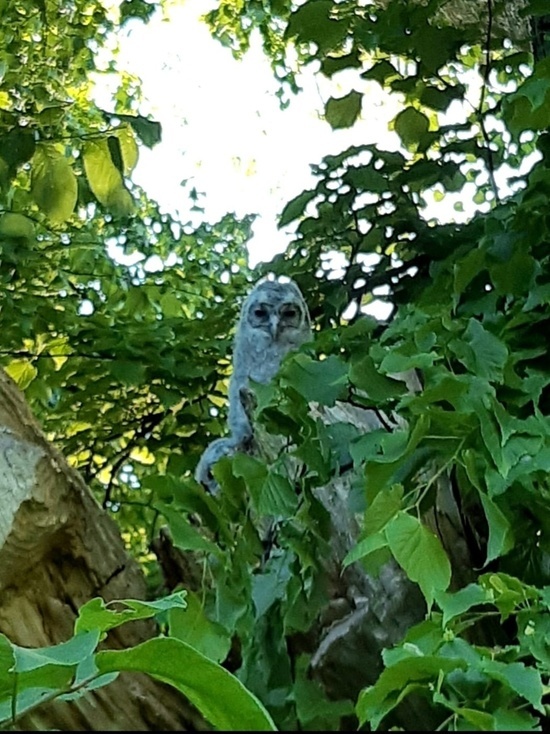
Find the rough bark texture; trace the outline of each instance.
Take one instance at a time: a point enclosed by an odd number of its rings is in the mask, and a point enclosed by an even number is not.
[[[20,392],[9,377],[0,371],[0,631],[20,646],[35,647],[57,644],[71,637],[78,608],[89,599],[99,596],[106,600],[125,598],[145,599],[145,580],[138,566],[127,554],[115,523],[99,506],[78,474],[48,442],[30,412]],[[22,729],[35,730],[51,729],[100,731],[149,730],[203,730],[208,728],[203,719],[177,691],[146,676],[138,674],[122,674],[115,682],[73,703],[57,703],[43,707],[27,716],[21,723]],[[123,625],[108,635],[107,646],[115,649],[133,646],[156,634],[154,624],[148,621]]]

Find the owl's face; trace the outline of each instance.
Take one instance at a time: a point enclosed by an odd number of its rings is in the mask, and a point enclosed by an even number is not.
[[[282,283],[267,281],[257,286],[250,295],[245,305],[245,318],[249,327],[266,333],[274,341],[284,340],[304,331],[310,328],[306,305],[297,286],[293,283]]]

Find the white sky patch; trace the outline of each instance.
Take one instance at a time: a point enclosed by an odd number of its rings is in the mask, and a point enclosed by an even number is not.
[[[228,49],[212,38],[207,27],[199,18],[215,4],[210,0],[187,0],[183,5],[170,8],[166,20],[158,12],[148,24],[130,21],[119,35],[120,51],[117,57],[117,68],[141,78],[144,102],[139,112],[162,123],[162,141],[151,150],[141,146],[139,162],[132,177],[164,209],[183,221],[198,222],[189,193],[191,186],[204,194],[198,202],[208,220],[215,221],[230,211],[238,215],[258,213],[249,249],[251,266],[285,249],[290,239],[290,233],[277,230],[276,221],[286,202],[315,183],[309,165],[320,162],[324,155],[337,153],[352,144],[377,143],[394,150],[399,146],[397,135],[388,132],[388,123],[400,109],[398,100],[393,99],[376,84],[357,80],[356,74],[339,73],[332,82],[306,70],[298,79],[304,90],[292,99],[288,108],[281,111],[276,93],[277,84],[257,37],[242,62],[235,60]],[[352,78],[358,91],[370,90],[361,120],[350,130],[334,130],[320,117],[329,96],[342,96],[349,91]],[[96,96],[100,105],[112,110],[109,96],[117,87],[116,79],[101,75]]]
[[[328,79],[307,69],[297,79],[303,90],[291,100],[287,109],[281,110],[276,94],[277,83],[256,35],[250,50],[240,62],[234,59],[229,50],[213,39],[200,17],[216,5],[215,0],[186,0],[181,4],[169,6],[164,16],[158,11],[148,23],[129,21],[118,35],[117,70],[141,78],[143,99],[139,113],[162,123],[162,141],[151,150],[141,145],[138,163],[132,177],[162,209],[183,222],[196,226],[203,217],[212,223],[231,211],[237,215],[258,214],[249,246],[249,260],[251,267],[285,250],[292,236],[293,225],[281,231],[276,221],[286,202],[316,184],[309,165],[319,163],[325,155],[338,153],[351,145],[374,144],[385,150],[400,150],[398,134],[389,130],[389,123],[403,107],[400,97],[384,91],[376,82],[361,80],[355,69],[345,70]],[[460,193],[449,194],[436,185],[423,194],[427,205],[424,216],[437,218],[440,222],[467,221],[478,207],[471,200],[478,186],[469,182]],[[352,88],[364,94],[362,115],[351,129],[334,130],[321,118],[327,99],[346,95]],[[468,73],[469,103],[452,103],[440,120],[441,124],[462,121],[479,102],[480,76],[472,72]],[[114,74],[99,75],[95,94],[99,105],[112,111],[111,96],[119,84]],[[367,308],[384,317],[389,306],[376,299]],[[512,172],[503,170],[496,178],[504,193],[509,193],[505,177]],[[142,267],[153,272],[163,265],[151,259]],[[188,195],[193,186],[202,195],[196,203]],[[123,260],[120,244],[112,243],[117,260]],[[532,167],[532,160],[523,162],[522,173]],[[204,209],[204,215],[192,209],[195,204]],[[131,263],[145,258],[133,255]]]

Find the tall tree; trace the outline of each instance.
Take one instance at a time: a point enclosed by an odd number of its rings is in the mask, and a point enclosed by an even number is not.
[[[116,657],[93,646],[116,623],[99,600],[90,600],[78,617],[72,658],[56,648],[40,666],[15,645],[56,643],[58,639],[2,639],[6,653],[0,691],[5,720],[18,718],[17,675],[25,692],[39,680],[52,697],[75,693],[75,668],[93,656],[96,676],[129,669],[148,671],[187,694],[212,724],[240,729],[272,725],[259,704],[219,664],[230,670],[260,699],[281,729],[385,728],[534,730],[547,725],[543,696],[548,678],[548,368],[543,337],[548,319],[548,215],[550,75],[546,49],[546,2],[411,0],[392,2],[221,3],[209,16],[214,35],[241,53],[258,28],[281,84],[281,100],[298,89],[294,63],[314,63],[327,79],[349,79],[347,91],[326,99],[326,123],[341,129],[368,115],[368,89],[379,84],[403,103],[392,124],[400,149],[386,151],[373,139],[315,164],[316,186],[297,195],[281,212],[281,227],[296,223],[295,242],[267,268],[294,277],[306,294],[316,325],[316,341],[286,360],[273,384],[256,387],[255,427],[260,452],[221,460],[215,470],[221,494],[210,498],[191,478],[196,459],[209,440],[223,434],[231,332],[240,296],[250,280],[243,249],[250,224],[229,218],[195,228],[164,216],[129,179],[140,144],[155,144],[160,128],[139,112],[137,87],[125,82],[106,112],[88,101],[93,54],[111,25],[133,15],[148,17],[149,3],[122,2],[118,19],[93,3],[44,4],[14,3],[7,8],[12,36],[0,89],[2,103],[1,346],[6,371],[17,381],[44,427],[115,519],[129,548],[147,574],[149,602],[125,604],[129,619],[156,616],[163,636]],[[443,223],[426,213],[426,202],[452,203],[459,221]],[[387,324],[366,316],[362,310],[377,298],[393,307]],[[125,267],[107,253],[115,244],[144,256],[138,265]],[[175,673],[197,664],[212,699]],[[179,660],[176,669],[157,667],[151,650]],[[344,265],[340,274],[327,265],[337,252]],[[22,705],[37,707],[42,699],[28,692]],[[154,273],[153,254],[164,266]]]
[[[326,99],[325,116],[334,129],[351,126],[361,115],[368,119],[368,89],[376,83],[401,99],[403,107],[391,124],[401,141],[401,150],[385,150],[374,140],[327,157],[313,168],[318,185],[298,195],[282,212],[280,225],[297,224],[294,244],[268,267],[296,278],[310,298],[320,330],[313,357],[298,356],[283,369],[277,392],[262,392],[257,420],[291,438],[303,467],[299,475],[301,508],[288,516],[278,542],[290,554],[288,582],[278,588],[276,615],[287,634],[299,630],[291,589],[317,567],[303,536],[319,536],[319,520],[306,502],[345,468],[352,468],[349,511],[359,513],[359,542],[345,560],[382,579],[374,593],[365,593],[368,636],[344,605],[341,621],[328,620],[308,665],[332,694],[358,696],[356,715],[373,728],[390,725],[395,714],[400,725],[449,728],[537,728],[546,719],[542,698],[548,669],[542,641],[546,635],[548,566],[547,526],[548,374],[541,336],[548,318],[546,291],[548,283],[546,193],[548,171],[549,69],[544,52],[547,4],[535,2],[379,2],[365,3],[310,0],[300,5],[246,3],[240,11],[224,2],[208,16],[216,36],[241,52],[258,28],[281,83],[281,97],[297,87],[294,62],[316,64],[320,73],[347,86],[348,92]],[[384,582],[391,557],[422,591],[427,609],[425,621],[410,630],[403,642],[372,664],[368,653],[395,642],[387,636],[391,618],[404,622],[410,611],[404,592],[402,608],[392,606],[396,587]],[[330,407],[340,400],[404,420],[397,432],[386,419],[367,435],[358,419],[311,423],[308,405],[312,400]],[[388,324],[377,324],[361,313],[377,297],[394,306]],[[452,203],[460,222],[442,223],[426,212],[426,202]],[[244,479],[250,494],[267,491],[254,486],[259,472],[234,463],[233,474]],[[421,387],[410,392],[393,378],[414,369]],[[287,527],[310,520],[298,546]],[[412,711],[393,710],[413,692]],[[306,716],[296,693],[294,710],[304,726]],[[334,273],[328,264],[337,252],[343,273]],[[330,655],[331,639],[340,634],[342,644]]]

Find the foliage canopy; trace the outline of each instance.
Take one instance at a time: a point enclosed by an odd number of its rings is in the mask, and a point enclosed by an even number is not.
[[[259,32],[281,85],[281,100],[299,86],[288,52],[330,79],[349,78],[347,93],[326,100],[325,119],[334,128],[348,127],[368,111],[368,90],[378,84],[403,102],[392,124],[400,144],[390,151],[370,140],[314,163],[315,187],[296,196],[281,212],[280,226],[295,223],[294,243],[264,269],[295,278],[306,295],[318,330],[315,343],[287,360],[273,385],[258,387],[257,422],[270,434],[285,437],[285,447],[270,461],[240,454],[215,469],[223,491],[214,501],[190,477],[201,451],[211,439],[223,434],[231,336],[240,297],[251,280],[245,253],[251,218],[190,226],[163,213],[130,180],[142,145],[154,146],[161,128],[142,114],[136,80],[123,78],[110,110],[98,110],[91,97],[96,52],[119,22],[151,15],[153,4],[131,0],[112,16],[95,0],[36,4],[24,0],[4,4],[3,19],[10,32],[0,63],[0,351],[4,367],[24,390],[36,416],[107,508],[149,573],[151,599],[166,591],[149,545],[165,523],[177,548],[199,559],[204,571],[186,606],[154,609],[168,638],[149,642],[202,656],[205,677],[218,677],[225,696],[242,695],[243,720],[221,720],[213,701],[198,698],[211,723],[238,729],[262,725],[291,729],[339,728],[353,713],[361,726],[388,727],[395,708],[411,694],[419,695],[441,729],[539,729],[547,722],[545,701],[549,675],[550,373],[544,336],[549,325],[550,59],[547,53],[548,5],[540,0],[448,3],[444,0],[263,2],[223,0],[207,17],[214,35],[237,53],[245,52],[252,32]],[[307,673],[308,655],[288,645],[313,627],[329,597],[322,559],[328,552],[330,518],[316,491],[344,472],[351,472],[349,503],[361,523],[361,537],[346,559],[375,575],[392,556],[426,599],[426,618],[383,655],[383,672],[352,701],[330,701]],[[459,508],[470,564],[457,569],[443,541],[426,525],[426,515],[438,513],[440,476],[448,480]],[[310,412],[310,402],[331,408],[339,401],[401,417],[399,429],[364,432],[349,422],[324,423]],[[148,649],[99,654],[95,664],[102,675],[133,666],[169,680],[174,671],[152,670]],[[38,685],[67,695],[67,673],[49,665],[26,667],[22,656],[17,670],[48,674]],[[2,640],[1,706],[12,716],[11,643]],[[453,202],[458,220],[444,223],[426,213],[429,201]],[[377,297],[394,305],[387,324],[365,316],[362,310]],[[237,681],[219,667],[237,639],[240,651]],[[395,374],[415,369],[422,389],[407,392]],[[114,246],[143,257],[130,267],[111,256]],[[276,539],[266,551],[265,523],[276,526]],[[76,635],[87,661],[94,645]],[[101,615],[83,632],[90,635],[107,619]],[[343,265],[337,273],[331,265],[336,252]]]

